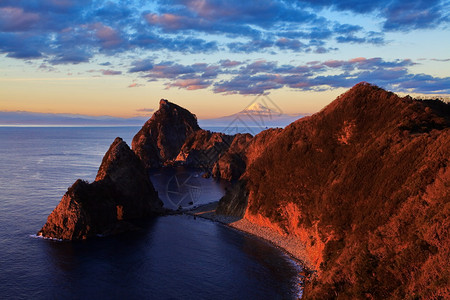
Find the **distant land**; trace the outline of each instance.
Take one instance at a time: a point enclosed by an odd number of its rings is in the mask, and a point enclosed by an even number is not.
[[[76,114],[43,113],[22,111],[0,111],[0,126],[141,126],[148,120],[149,116],[142,116],[129,118],[125,118],[109,116],[93,116]],[[245,130],[245,127],[251,128],[256,127],[284,127],[298,119],[309,114],[287,114],[281,113],[279,109],[275,107],[270,108],[256,101],[240,112],[227,116],[211,119],[202,119],[198,121],[200,125],[206,127],[239,127]]]
[[[44,113],[40,113],[21,111],[0,111],[0,126],[141,126],[148,118],[148,116],[125,118],[106,116],[92,116],[76,114],[64,114]]]
[[[271,127],[284,127],[304,116],[311,115],[309,114],[284,114],[275,104],[269,105],[266,103],[254,102],[242,111],[231,115],[213,119],[205,119],[199,120],[199,125],[205,127],[211,126],[240,127],[258,127],[262,128]]]

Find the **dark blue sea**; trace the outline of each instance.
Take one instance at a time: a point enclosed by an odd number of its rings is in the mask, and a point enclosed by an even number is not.
[[[79,242],[59,242],[37,238],[33,235],[44,225],[48,215],[56,206],[67,189],[78,178],[93,181],[103,156],[116,136],[120,136],[130,145],[132,137],[140,128],[134,127],[81,127],[71,128],[39,127],[0,127],[0,299],[295,299],[299,296],[298,277],[301,267],[279,250],[266,242],[211,221],[184,215],[160,217],[144,222],[142,230],[120,235]],[[188,204],[193,206],[219,200],[224,191],[224,183],[202,178],[190,172],[188,176],[196,189]],[[165,186],[159,182],[156,187],[161,194],[171,197]],[[163,172],[170,191],[171,177]],[[174,198],[177,205],[180,198]]]

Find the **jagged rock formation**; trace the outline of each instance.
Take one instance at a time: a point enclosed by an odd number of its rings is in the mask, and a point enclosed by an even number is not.
[[[245,170],[246,166],[246,156],[245,154],[248,146],[251,142],[253,138],[251,134],[235,134],[233,141],[227,150],[220,157],[215,163],[213,168],[212,173],[214,177],[221,178],[227,180],[233,180],[237,179],[242,175]]]
[[[224,179],[229,181],[239,179],[245,171],[247,165],[251,164],[263,151],[267,146],[283,129],[278,128],[274,128],[265,130],[253,137],[249,134],[236,134],[232,144],[227,151],[222,154],[214,166],[212,173],[215,177]]]
[[[46,223],[37,235],[49,238],[68,240],[75,240],[84,239],[98,235],[106,235],[128,230],[134,226],[125,221],[151,216],[162,212],[162,204],[152,184],[142,163],[121,138],[116,138],[105,155],[94,182],[89,183],[78,179],[68,190],[58,205],[49,216]]]
[[[194,167],[199,167],[207,169],[211,169],[213,165],[224,152],[227,151],[230,146],[233,142],[235,136],[232,136],[221,133],[214,132],[214,133],[207,130],[198,130],[187,137],[175,161],[181,162],[186,165]]]
[[[303,242],[318,271],[317,280],[306,285],[303,297],[310,299],[337,298],[348,299],[387,299],[423,298],[444,299],[449,297],[449,274],[447,265],[450,252],[449,226],[450,216],[450,105],[437,101],[417,101],[407,97],[402,98],[366,83],[360,83],[338,98],[319,113],[296,121],[274,136],[267,135],[268,140],[247,156],[247,167],[239,187],[231,190],[219,205],[225,211],[239,212],[238,204],[248,203],[243,217],[257,225],[270,227],[295,237]]]
[[[202,168],[209,173],[214,167],[220,158],[227,154],[223,159],[221,163],[215,167],[215,176],[229,180],[238,178],[245,169],[244,155],[243,152],[245,149],[243,143],[247,144],[247,142],[253,137],[248,134],[244,135],[238,134],[233,136],[222,133],[212,132],[200,129],[195,116],[187,110],[166,100],[160,100],[160,107],[133,138],[132,147],[135,152],[144,163],[147,168],[157,168],[164,165],[183,165],[191,167]]]
[[[248,191],[245,180],[241,180],[232,185],[228,188],[226,193],[219,202],[216,210],[216,214],[223,215],[238,217],[243,218],[248,204]]]
[[[142,161],[147,168],[156,168],[175,160],[185,142],[187,137],[200,129],[198,125],[196,116],[192,114],[187,110],[177,105],[166,100],[161,99],[159,108],[134,137],[132,141],[132,148],[136,154]]]

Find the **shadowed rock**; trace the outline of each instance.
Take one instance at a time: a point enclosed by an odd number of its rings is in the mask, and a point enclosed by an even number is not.
[[[78,179],[68,190],[58,205],[49,216],[46,223],[38,233],[39,236],[65,240],[75,240],[84,239],[98,235],[107,235],[129,230],[136,227],[126,221],[152,216],[162,211],[162,204],[150,180],[144,167],[139,159],[121,138],[116,138],[105,155],[94,182],[88,183]]]
[[[213,168],[212,173],[214,177],[223,179],[231,181],[237,179],[242,175],[245,170],[246,166],[246,151],[253,138],[250,134],[235,134],[233,141],[227,150],[220,157],[215,163]]]
[[[211,132],[208,130],[199,130],[189,136],[186,140],[176,160],[183,163],[185,165],[193,167],[203,168],[210,170],[219,158],[231,145],[235,137],[223,133]]]

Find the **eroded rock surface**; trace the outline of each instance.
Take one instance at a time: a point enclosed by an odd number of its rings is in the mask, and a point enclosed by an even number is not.
[[[88,183],[78,179],[68,190],[54,210],[49,216],[43,228],[37,234],[49,238],[67,240],[78,240],[100,235],[106,235],[125,231],[135,227],[127,221],[152,216],[162,212],[162,203],[157,194],[141,161],[121,138],[116,138],[105,155],[94,182]]]
[[[156,168],[168,163],[173,162],[177,157],[187,137],[201,129],[198,125],[196,116],[191,113],[187,110],[177,105],[166,100],[161,99],[159,108],[134,137],[132,143],[132,149],[141,160],[147,168]]]
[[[247,167],[240,183],[245,185],[246,190],[232,188],[219,206],[237,213],[236,205],[248,202],[243,219],[259,226],[272,228],[281,234],[295,237],[305,245],[308,255],[318,271],[317,280],[306,285],[303,296],[307,299],[330,299],[338,296],[344,299],[393,299],[424,298],[445,299],[449,297],[447,263],[450,252],[450,238],[448,231],[450,220],[450,105],[439,101],[418,101],[407,97],[403,98],[367,83],[360,83],[338,98],[320,112],[312,116],[303,118],[289,125],[266,143],[262,143],[247,158]]]

